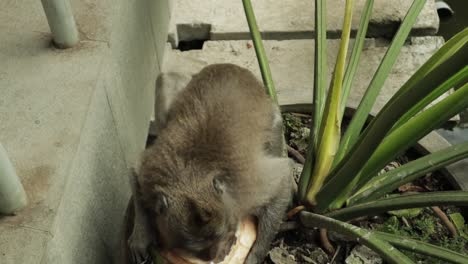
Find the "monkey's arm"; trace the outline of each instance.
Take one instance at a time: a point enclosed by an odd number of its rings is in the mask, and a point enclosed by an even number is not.
[[[137,196],[137,188],[136,173],[132,172],[130,181],[132,192],[132,199],[134,210],[133,229],[132,233],[127,241],[130,252],[130,256],[134,264],[146,263],[150,264],[150,262],[144,262],[149,260],[148,249],[149,245],[156,242],[154,239],[154,233],[148,221],[146,213],[136,198]]]
[[[269,202],[269,203],[257,209],[254,213],[257,219],[257,238],[249,254],[245,263],[248,264],[261,263],[266,256],[270,248],[270,244],[278,232],[281,224],[288,208],[291,204],[294,191],[294,188],[292,175],[287,174],[285,175],[280,175],[283,179],[277,188],[275,188],[275,195]]]
[[[297,188],[292,176],[290,167],[288,161],[283,160],[282,162],[275,162],[270,166],[266,166],[269,168],[277,167],[266,174],[273,175],[273,179],[281,179],[280,183],[275,186],[272,190],[264,191],[273,194],[273,198],[265,205],[257,210],[254,214],[257,218],[257,239],[250,252],[245,263],[248,264],[260,263],[266,256],[270,248],[271,243],[278,231],[288,208],[292,202],[293,196]],[[271,130],[271,137],[267,140],[266,147],[266,152],[270,155],[287,159],[286,145],[283,133],[283,126],[281,112],[278,106],[274,105]],[[286,169],[287,166],[290,170]],[[275,181],[269,181],[272,183]]]
[[[249,254],[245,263],[248,264],[262,263],[263,260],[266,256],[270,248],[271,243],[278,232],[284,216],[290,202],[290,195],[283,193],[271,201],[271,203],[269,206],[261,208],[256,215],[257,219],[257,239],[254,244]]]

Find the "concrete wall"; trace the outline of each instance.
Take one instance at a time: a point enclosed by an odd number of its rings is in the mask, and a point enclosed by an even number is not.
[[[130,195],[128,180],[129,168],[135,165],[138,155],[144,148],[150,119],[153,111],[155,82],[164,53],[170,9],[167,0],[122,0],[106,2],[111,15],[108,48],[103,56],[104,60],[96,87],[81,134],[80,143],[69,173],[67,184],[51,230],[53,237],[49,242],[41,263],[111,263],[115,252],[123,215]]]
[[[117,234],[124,210],[129,196],[127,176],[128,171],[124,157],[124,152],[120,143],[117,130],[108,101],[105,88],[101,86],[96,89],[83,130],[79,148],[72,166],[67,184],[51,230],[53,237],[49,242],[41,263],[111,263],[111,257],[118,238]]]

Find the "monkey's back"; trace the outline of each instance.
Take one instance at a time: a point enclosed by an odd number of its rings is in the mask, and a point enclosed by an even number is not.
[[[229,170],[237,172],[244,175],[251,166],[254,157],[262,151],[271,133],[274,109],[272,101],[266,93],[264,87],[252,73],[246,69],[232,64],[216,64],[205,67],[201,72],[194,76],[185,89],[179,94],[169,110],[166,127],[161,131],[155,151],[159,152],[159,156],[165,156],[180,159],[178,163],[186,163],[190,161],[211,162],[216,167],[224,167]]]

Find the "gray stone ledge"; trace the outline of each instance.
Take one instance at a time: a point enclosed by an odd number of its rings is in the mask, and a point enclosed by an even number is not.
[[[313,40],[291,40],[289,41],[265,41],[265,46],[277,91],[280,105],[307,104],[312,103],[313,65]],[[176,72],[177,80],[170,80],[161,87],[157,87],[157,92],[170,96],[176,94],[188,82],[190,75],[194,74],[207,65],[215,63],[233,63],[248,68],[261,80],[261,77],[252,43],[245,41],[208,41],[202,50],[193,50],[185,52],[174,50],[168,44],[162,72]],[[413,37],[404,47],[370,114],[375,115],[402,85],[443,43],[443,39],[439,37]],[[389,45],[381,40],[367,39],[357,74],[348,102],[348,108],[355,109],[358,105],[371,78],[386,50]],[[468,160],[463,160],[449,166],[446,170],[449,179],[456,188],[468,190],[464,168],[468,167]],[[423,153],[428,152],[434,152],[450,146],[449,142],[435,132],[431,133],[421,140],[417,148]],[[340,40],[329,40],[328,44],[330,48],[328,53],[329,73],[333,70],[330,62],[334,62]],[[456,121],[459,117],[455,117],[451,120]],[[439,100],[448,95],[444,94]]]
[[[313,49],[315,40],[290,40],[288,41],[265,41],[264,43],[278,95],[280,105],[312,103],[313,66],[314,58]],[[184,52],[167,47],[166,56],[163,66],[163,72],[175,72],[191,74],[195,73],[205,66],[214,63],[233,63],[248,68],[261,80],[261,77],[254,49],[251,41],[243,40],[239,41],[206,41],[202,50],[192,50]],[[390,98],[404,83],[443,43],[443,39],[439,37],[413,37],[403,48],[370,114],[376,114]],[[366,39],[364,48],[348,102],[348,107],[356,108],[388,47],[388,43],[384,40]],[[339,45],[339,40],[328,40],[328,79],[330,79]],[[349,45],[353,45],[353,39]]]
[[[250,39],[249,31],[241,1],[219,0],[203,0],[199,1],[183,0],[176,0],[172,24],[169,34],[169,38],[173,45],[177,45],[178,40],[190,40],[194,38],[216,40],[235,40]],[[309,39],[314,37],[314,1],[304,0],[286,0],[282,1],[264,0],[252,1],[260,30],[262,31],[264,39],[273,40],[300,39]],[[413,1],[406,0],[376,0],[374,6],[368,31],[367,37],[392,37]],[[412,30],[412,36],[420,36],[433,35],[438,31],[439,20],[433,0],[429,0],[421,12]],[[345,0],[331,0],[327,2],[328,18],[328,38],[338,38],[341,33]],[[355,11],[352,24],[352,35],[356,32],[365,0],[357,0],[354,7]]]

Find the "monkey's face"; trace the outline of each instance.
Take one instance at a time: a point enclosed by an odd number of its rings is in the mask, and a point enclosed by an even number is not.
[[[175,189],[165,188],[165,192],[159,192],[156,197],[155,204],[155,224],[159,235],[159,239],[163,246],[178,253],[179,255],[191,257],[206,261],[222,261],[229,252],[236,239],[235,234],[239,224],[239,215],[223,183],[215,177],[207,183],[200,182],[196,184],[195,188],[188,188],[183,192]]]

